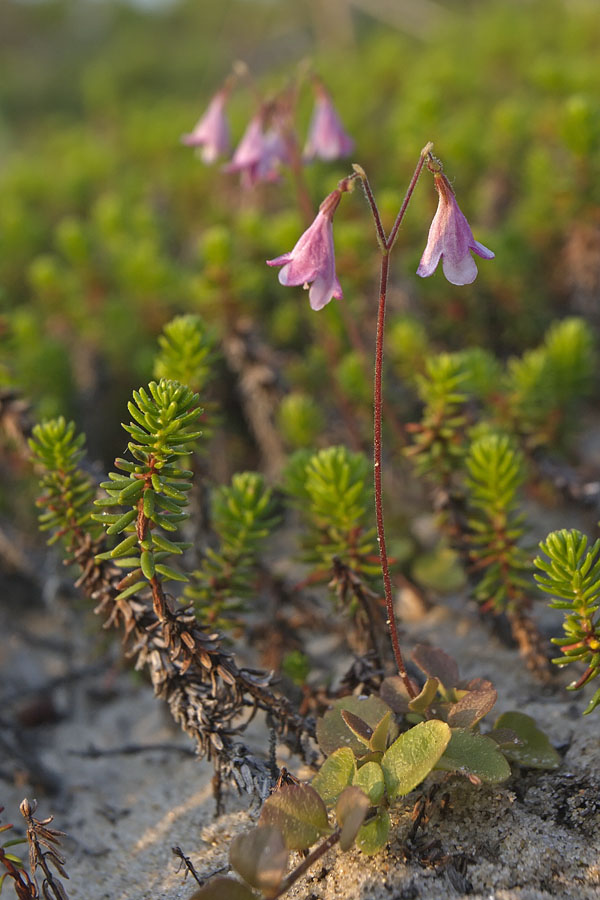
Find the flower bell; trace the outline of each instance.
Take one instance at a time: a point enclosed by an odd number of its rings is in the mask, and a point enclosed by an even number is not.
[[[475,239],[468,223],[458,205],[453,191],[445,175],[437,171],[434,175],[434,183],[439,196],[438,207],[430,227],[427,244],[417,271],[418,276],[425,277],[432,275],[441,259],[444,275],[450,283],[457,285],[470,284],[475,280],[478,270],[470,251],[485,259],[493,259],[495,254]]]
[[[327,91],[318,82],[315,87],[316,95],[315,105],[304,150],[304,160],[311,160],[317,157],[326,160],[332,160],[349,155],[353,151],[354,143],[351,137],[345,132],[338,114]]]
[[[229,92],[223,87],[212,99],[206,111],[191,133],[183,135],[181,139],[186,146],[202,147],[201,156],[205,164],[211,164],[220,156],[228,154],[230,149],[230,135],[229,126],[225,114],[225,105]]]
[[[332,298],[342,299],[343,293],[335,271],[335,265],[332,222],[335,211],[340,201],[342,191],[337,189],[325,198],[314,221],[298,240],[292,251],[267,262],[271,266],[282,266],[279,275],[280,283],[287,286],[303,285],[307,290],[310,284],[309,297],[310,305],[313,310],[321,310]]]
[[[276,129],[272,128],[265,132],[264,127],[265,113],[261,111],[251,119],[230,162],[224,166],[223,170],[228,173],[234,173],[239,172],[244,186],[251,187],[260,181],[276,181],[279,176],[279,165],[287,160],[285,144],[282,138]]]

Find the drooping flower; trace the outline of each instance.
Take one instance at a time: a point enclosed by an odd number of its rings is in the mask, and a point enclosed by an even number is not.
[[[279,275],[280,283],[287,286],[304,285],[306,290],[312,281],[309,292],[310,307],[314,310],[321,310],[332,298],[343,299],[343,293],[335,271],[335,265],[332,224],[333,217],[342,193],[339,189],[334,191],[325,198],[314,221],[298,240],[292,251],[267,262],[271,266],[282,265]]]
[[[314,109],[304,150],[304,159],[311,160],[318,157],[324,160],[332,160],[349,155],[353,151],[354,143],[344,129],[338,114],[334,107],[330,96],[321,84],[317,83],[315,87],[316,96]]]
[[[266,131],[264,135],[263,150],[262,155],[258,162],[256,170],[256,179],[259,181],[274,181],[278,179],[280,175],[280,166],[289,162],[288,157],[288,153],[285,141],[277,129],[274,127]]]
[[[244,186],[251,187],[259,181],[275,181],[279,176],[279,164],[286,161],[285,144],[278,132],[272,128],[265,132],[264,127],[265,113],[261,111],[251,119],[238,145],[230,162],[224,166],[224,171],[230,173],[239,172]]]
[[[230,130],[225,114],[225,105],[229,92],[223,87],[212,99],[207,109],[196,125],[191,133],[183,135],[181,139],[184,144],[188,146],[202,148],[201,157],[206,164],[210,164],[216,161],[218,157],[229,153],[230,147]]]
[[[418,276],[425,277],[432,275],[441,259],[444,274],[448,281],[456,285],[472,284],[477,275],[477,267],[470,251],[485,259],[493,259],[495,254],[475,239],[468,223],[458,205],[453,191],[446,177],[440,171],[434,174],[434,183],[439,196],[438,207],[430,227],[427,244],[417,271]]]

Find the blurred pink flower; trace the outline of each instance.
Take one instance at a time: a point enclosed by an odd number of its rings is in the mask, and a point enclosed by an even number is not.
[[[288,161],[284,140],[274,128],[264,132],[264,113],[261,111],[251,119],[234,153],[231,161],[223,167],[224,171],[230,173],[240,172],[243,186],[250,187],[260,181],[276,181],[279,176],[279,163]]]
[[[342,299],[343,293],[335,272],[335,263],[332,224],[333,216],[341,198],[341,190],[335,190],[325,198],[314,221],[299,239],[292,251],[267,262],[271,266],[282,265],[279,275],[280,283],[287,286],[304,285],[306,290],[312,281],[309,293],[310,306],[314,310],[321,310],[332,298]]]
[[[230,136],[229,127],[224,110],[228,94],[227,89],[221,89],[212,99],[206,111],[191,133],[183,135],[181,140],[185,145],[193,147],[202,147],[201,157],[206,164],[212,164],[219,156],[228,154],[230,149]]]
[[[316,94],[315,104],[304,152],[304,159],[311,160],[318,157],[324,160],[333,160],[350,154],[354,146],[354,142],[345,131],[329,95],[319,83],[315,88]]]
[[[471,284],[475,279],[478,271],[470,250],[485,259],[493,259],[495,254],[479,242],[475,240],[468,222],[458,206],[454,193],[446,177],[441,173],[435,173],[434,178],[435,186],[439,196],[438,207],[430,227],[427,244],[416,273],[424,278],[432,275],[441,259],[444,274],[448,281],[456,285]]]

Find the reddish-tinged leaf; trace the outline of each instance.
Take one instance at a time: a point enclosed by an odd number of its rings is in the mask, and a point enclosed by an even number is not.
[[[380,697],[395,713],[403,715],[409,710],[409,703],[411,699],[400,676],[389,676],[384,679],[380,688]],[[418,693],[418,685],[415,684],[415,688]]]
[[[457,664],[454,659],[441,649],[422,644],[418,644],[411,653],[411,658],[416,665],[426,674],[431,677],[436,677],[441,683],[446,690],[456,686],[459,680],[459,672]]]
[[[264,825],[253,829],[234,838],[229,850],[229,860],[232,866],[248,884],[261,890],[267,898],[276,893],[287,868],[288,854],[282,833],[276,826]]]
[[[369,799],[359,787],[349,786],[341,793],[336,806],[336,817],[341,830],[341,834],[339,843],[341,851],[346,851],[353,845],[358,832],[361,827],[370,805]]]
[[[455,704],[450,707],[447,717],[448,724],[452,727],[470,728],[491,711],[497,699],[497,691],[490,685],[488,689],[478,690],[471,690],[466,694]]]
[[[348,710],[342,709],[341,716],[345,723],[356,736],[365,746],[369,747],[371,738],[373,734],[373,729],[361,718]]]
[[[389,710],[389,706],[382,700],[372,695],[367,698],[361,699],[354,696],[345,697],[335,702],[334,707],[317,720],[317,738],[320,748],[326,755],[330,755],[333,751],[341,747],[348,747],[354,752],[355,756],[363,756],[368,750],[346,724],[341,715],[341,710],[347,710],[367,723],[374,730],[381,720]]]
[[[330,831],[325,804],[315,789],[305,784],[285,784],[267,799],[263,807],[259,821],[259,825],[275,825],[282,833],[288,850],[303,850],[311,846],[322,834]]]

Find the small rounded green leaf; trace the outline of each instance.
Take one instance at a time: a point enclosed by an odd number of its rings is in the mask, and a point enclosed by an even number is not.
[[[267,825],[258,827],[235,837],[230,846],[229,859],[232,866],[248,884],[259,889],[268,897],[276,893],[286,871],[289,855],[281,831],[275,826]]]
[[[344,747],[333,752],[325,761],[312,781],[312,786],[327,805],[334,805],[344,788],[351,784],[356,772],[356,764],[354,754],[350,748]]]
[[[386,809],[382,807],[374,818],[360,828],[356,839],[356,843],[360,850],[367,855],[372,855],[383,849],[386,845],[388,840],[390,825],[389,815]]]
[[[437,677],[428,677],[420,693],[410,701],[408,705],[410,710],[420,714],[424,714],[436,696],[440,683]]]
[[[385,790],[385,782],[382,768],[378,763],[371,761],[364,764],[356,773],[354,777],[353,784],[361,788],[369,798],[370,803],[374,806],[378,805],[382,798]]]
[[[341,851],[346,851],[351,848],[361,827],[370,805],[369,799],[359,787],[349,786],[341,794],[336,806],[336,818],[341,830],[339,843]]]
[[[511,773],[510,767],[496,742],[488,737],[465,729],[453,729],[451,739],[443,755],[438,762],[436,768],[469,776],[474,776],[482,781],[490,783],[499,783],[510,777]]]
[[[450,740],[451,731],[447,723],[437,720],[430,720],[417,725],[401,735],[384,754],[381,762],[388,794],[391,800],[409,793],[426,777],[440,759]]]
[[[547,736],[539,729],[532,718],[523,713],[515,711],[503,713],[495,722],[494,729],[505,728],[511,729],[523,743],[519,746],[515,746],[505,749],[506,757],[524,767],[540,769],[552,769],[558,767],[560,763],[560,758],[557,752],[552,746]]]
[[[303,784],[282,785],[283,786],[265,801],[259,821],[259,825],[273,825],[281,829],[288,850],[303,850],[311,846],[320,835],[330,831],[326,808],[319,794],[310,786]]]
[[[369,744],[369,748],[374,752],[384,752],[387,746],[387,743],[390,736],[391,710],[386,713],[377,726],[373,731]],[[393,735],[395,737],[398,731],[395,731]]]

